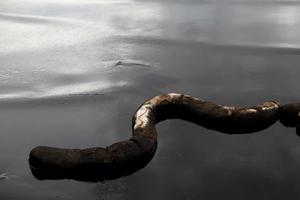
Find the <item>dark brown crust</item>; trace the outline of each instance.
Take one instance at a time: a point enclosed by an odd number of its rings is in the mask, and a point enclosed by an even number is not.
[[[246,108],[230,107],[216,104],[186,95],[172,93],[163,95],[156,96],[144,102],[138,109],[134,115],[132,121],[133,136],[128,140],[115,143],[105,149],[100,147],[85,149],[66,149],[40,146],[35,148],[30,152],[29,161],[31,169],[35,177],[39,179],[54,179],[69,178],[88,181],[97,181],[117,178],[132,173],[145,166],[152,159],[157,147],[157,133],[155,128],[155,124],[167,119],[180,119],[192,122],[207,128],[222,132],[228,134],[239,134],[256,132],[264,129],[275,123],[278,119],[279,103],[274,101],[266,102],[260,105]]]
[[[300,103],[289,103],[291,104],[287,104],[280,107],[280,121],[284,126],[289,127],[295,127],[300,124]]]

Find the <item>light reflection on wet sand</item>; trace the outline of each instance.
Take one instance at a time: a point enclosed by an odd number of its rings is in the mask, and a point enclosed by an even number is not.
[[[159,143],[157,154],[146,168],[130,176],[106,183],[90,184],[68,180],[54,181],[39,181],[34,179],[29,170],[27,160],[30,149],[37,145],[84,148],[90,146],[104,146],[129,137],[131,132],[131,116],[139,105],[147,98],[165,92],[185,93],[220,103],[238,105],[253,105],[266,100],[276,99],[283,102],[299,101],[299,34],[300,4],[296,2],[263,3],[231,2],[198,3],[191,1],[184,3],[169,1],[74,1],[4,1],[0,3],[0,39],[0,124],[1,128],[0,157],[0,174],[6,173],[6,177],[0,180],[0,199],[208,199],[219,199],[225,197],[229,199],[296,199],[300,196],[299,183],[299,148],[300,140],[293,129],[287,129],[278,124],[260,133],[244,136],[226,136],[186,122],[170,121],[158,125]],[[120,61],[126,64],[121,66],[115,65]]]

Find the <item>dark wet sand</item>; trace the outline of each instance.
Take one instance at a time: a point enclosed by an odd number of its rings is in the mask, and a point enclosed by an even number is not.
[[[240,105],[253,105],[268,100],[278,100],[285,103],[299,101],[299,86],[300,62],[297,37],[299,20],[298,3],[264,4],[264,12],[260,6],[256,10],[253,4],[238,4],[239,8],[221,4],[211,6],[205,15],[197,16],[197,9],[207,10],[207,4],[198,4],[191,1],[187,4],[165,2],[132,4],[116,3],[108,6],[113,14],[102,13],[103,19],[94,8],[105,9],[104,4],[85,4],[70,2],[65,4],[53,3],[43,7],[39,11],[32,9],[22,10],[33,15],[53,15],[54,19],[40,18],[37,22],[50,27],[44,20],[50,23],[70,23],[66,20],[57,20],[58,17],[76,20],[83,16],[94,23],[97,16],[105,21],[109,21],[108,27],[113,27],[113,35],[105,36],[91,32],[91,40],[84,40],[66,47],[63,42],[51,45],[40,38],[40,49],[25,39],[23,44],[10,43],[8,32],[2,31],[6,36],[6,44],[12,44],[9,53],[4,53],[4,44],[0,49],[1,81],[0,125],[1,129],[0,156],[0,199],[147,199],[202,199],[207,200],[230,199],[296,199],[300,197],[300,138],[295,134],[295,130],[286,128],[278,123],[266,130],[251,135],[226,135],[205,129],[190,123],[174,120],[161,123],[157,126],[159,146],[153,160],[143,169],[130,176],[103,183],[88,183],[69,180],[55,180],[39,181],[32,176],[27,161],[29,150],[38,145],[79,148],[109,145],[113,142],[128,138],[131,134],[131,117],[139,105],[146,99],[155,95],[168,92],[184,93],[225,104]],[[26,27],[28,21],[32,22],[26,30],[31,28],[35,17],[0,15],[1,22],[6,24],[6,28],[19,27],[13,23],[20,23]],[[22,6],[17,2],[11,5],[8,3],[1,7],[1,12],[20,13]],[[138,13],[139,8],[151,16],[133,20],[134,16],[122,8]],[[118,30],[130,31],[127,35],[121,35]],[[124,61],[125,65],[114,65],[120,60]],[[30,8],[40,8],[33,2]],[[90,14],[77,14],[82,10]],[[277,21],[272,21],[274,16],[279,16]],[[65,37],[58,34],[58,41]],[[205,28],[203,24],[210,24],[210,28]],[[50,31],[61,30],[58,26]],[[264,16],[261,21],[257,21],[259,16]],[[75,27],[86,28],[75,23]],[[36,25],[38,30],[41,25]]]

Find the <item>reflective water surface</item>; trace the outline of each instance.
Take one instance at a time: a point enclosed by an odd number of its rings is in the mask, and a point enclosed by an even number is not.
[[[278,123],[266,130],[255,134],[230,136],[208,130],[190,123],[176,120],[164,122],[158,125],[159,141],[158,151],[148,166],[132,175],[103,183],[89,183],[70,180],[36,180],[31,173],[27,162],[29,151],[38,145],[79,148],[94,146],[105,146],[119,140],[127,139],[131,133],[131,116],[144,100],[155,95],[167,92],[185,93],[220,103],[236,105],[254,105],[263,101],[275,99],[285,103],[299,101],[300,45],[300,1],[197,1],[101,0],[2,0],[0,4],[0,139],[0,199],[170,199],[203,199],[207,200],[228,199],[296,199],[300,197],[300,140],[293,129],[287,129]]]

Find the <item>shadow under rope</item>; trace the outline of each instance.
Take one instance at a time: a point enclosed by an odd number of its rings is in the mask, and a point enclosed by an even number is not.
[[[41,180],[46,179],[72,179],[93,182],[116,179],[123,176],[131,174],[147,165],[153,157],[157,148],[157,133],[155,128],[155,124],[168,119],[180,119],[195,123],[206,128],[218,131],[227,134],[247,134],[256,132],[267,128],[273,124],[278,120],[286,127],[297,127],[297,134],[299,135],[300,129],[298,125],[300,124],[300,103],[281,105],[275,101],[270,101],[251,107],[236,107],[220,105],[207,101],[186,95],[173,93],[156,96],[144,102],[137,110],[132,119],[132,137],[128,140],[117,142],[105,148],[99,147],[84,149],[66,149],[43,146],[36,147],[30,152],[29,159],[30,168],[34,177]]]

